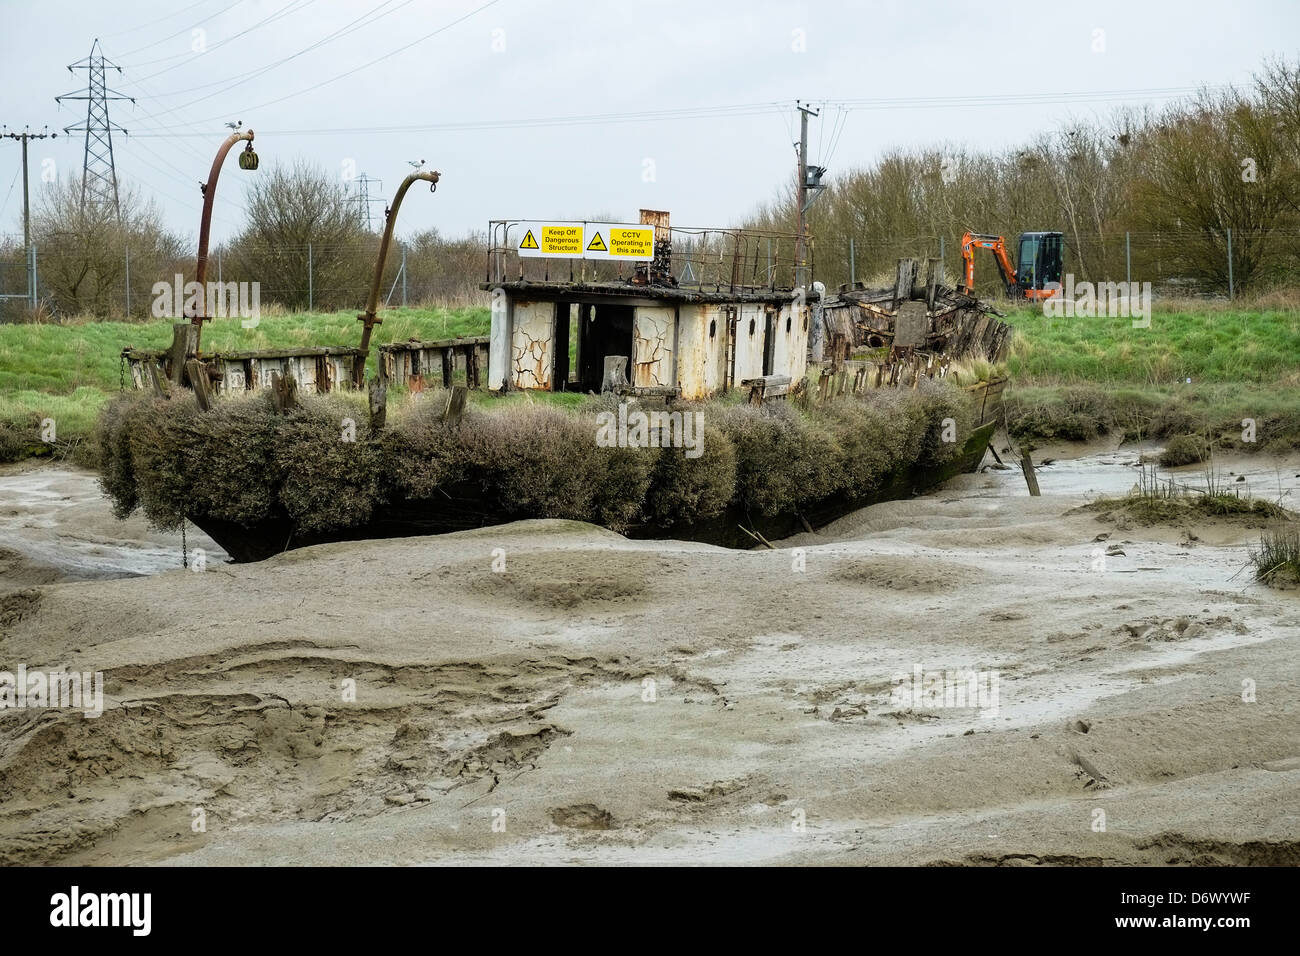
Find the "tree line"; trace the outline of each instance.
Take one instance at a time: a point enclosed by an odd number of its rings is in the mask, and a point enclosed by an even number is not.
[[[1066,241],[1066,269],[1080,280],[1117,281],[1127,278],[1200,292],[1227,291],[1230,241],[1232,278],[1236,290],[1260,290],[1300,279],[1300,62],[1266,61],[1247,88],[1209,91],[1162,109],[1125,109],[1098,123],[1076,122],[1012,149],[992,153],[939,147],[889,150],[875,163],[843,172],[810,204],[813,274],[833,289],[853,276],[860,281],[891,277],[898,257],[943,256],[949,284],[960,274],[959,241],[965,231],[1014,236],[1027,231],[1062,231]],[[747,225],[794,232],[794,183],[749,217]],[[977,261],[977,289],[989,293],[998,284],[991,260]]]
[[[832,288],[850,280],[887,281],[898,257],[943,256],[949,285],[960,275],[959,240],[965,230],[1014,237],[1022,231],[1062,231],[1066,240],[1066,270],[1082,281],[1150,281],[1162,288],[1199,292],[1258,291],[1300,280],[1300,62],[1267,60],[1247,87],[1208,91],[1161,109],[1125,109],[1098,123],[1076,122],[1001,153],[937,147],[891,150],[874,163],[836,175],[810,206],[812,274]],[[211,252],[224,281],[260,281],[262,300],[294,310],[360,308],[370,286],[378,244],[351,190],[319,167],[304,162],[264,169],[248,180],[247,219],[239,234]],[[31,224],[43,307],[56,314],[143,318],[149,314],[152,282],[194,275],[194,259],[187,242],[166,227],[155,204],[127,185],[121,191],[121,216],[81,208],[79,180],[67,177],[39,195]],[[430,229],[396,241],[386,264],[380,301],[433,302],[452,305],[483,301],[478,286],[488,266],[486,234],[447,237]],[[746,227],[794,233],[793,182],[747,217]],[[0,240],[0,293],[20,293],[25,289],[22,242]],[[988,261],[977,264],[977,287],[984,295],[997,290],[996,272]],[[745,271],[765,271],[769,258],[756,245]],[[782,248],[779,282],[792,283],[789,253]],[[407,253],[404,283],[399,280],[403,249]],[[24,304],[10,298],[8,313]]]
[[[369,230],[354,193],[318,166],[301,162],[263,169],[248,181],[246,224],[235,237],[209,250],[208,280],[260,282],[262,304],[276,303],[288,309],[325,311],[363,307],[372,282],[380,234]],[[188,242],[167,227],[156,204],[128,184],[120,188],[120,213],[104,207],[82,207],[80,179],[68,176],[41,193],[33,209],[31,225],[42,313],[142,319],[151,314],[153,284],[181,274],[186,282],[194,279],[196,254]],[[482,234],[448,238],[433,228],[395,239],[387,259],[380,297],[395,304],[430,302],[453,305],[480,301],[478,286],[486,270],[486,241]],[[25,258],[20,236],[0,242],[0,292],[20,295],[25,288]],[[24,300],[2,300],[10,317],[27,308]],[[406,275],[399,278],[405,251]]]

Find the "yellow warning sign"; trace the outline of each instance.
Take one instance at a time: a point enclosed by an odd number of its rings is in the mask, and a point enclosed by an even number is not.
[[[654,226],[644,225],[605,223],[586,223],[587,233],[591,237],[584,254],[584,258],[650,260],[654,258]]]
[[[518,254],[522,257],[566,257],[579,258],[583,256],[584,242],[584,227],[582,223],[573,223],[533,221],[520,223],[510,228],[521,230],[522,236],[517,245]]]
[[[654,256],[654,226],[620,223],[571,223],[551,221],[521,221],[510,225],[513,236],[521,236],[516,247],[519,257],[560,257],[573,258],[651,260]]]
[[[563,256],[581,256],[583,247],[583,238],[584,234],[583,225],[543,225],[542,230],[541,245],[543,254]]]

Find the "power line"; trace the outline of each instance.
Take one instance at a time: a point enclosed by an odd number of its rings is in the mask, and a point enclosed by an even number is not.
[[[285,7],[242,30],[205,47],[202,51],[190,50],[159,59],[153,62],[207,54],[267,24],[283,18],[289,14],[299,12],[317,0],[291,0]],[[150,79],[186,65],[181,62],[144,76],[144,79]],[[128,64],[126,68],[131,69],[142,64]]]
[[[239,112],[249,113],[322,88],[393,57],[425,41],[450,29],[471,18],[484,10],[497,4],[501,0],[490,0],[464,15],[394,50],[388,52],[368,62],[323,81],[319,81],[310,86],[263,103],[243,109]],[[199,102],[226,91],[222,89],[192,102]],[[216,121],[221,117],[210,117],[200,122]]]
[[[167,97],[173,97],[227,83],[223,89],[177,106],[162,108],[161,113],[172,114],[257,78],[304,54],[359,30],[410,4],[414,0],[405,0],[397,7],[382,13],[378,12],[394,0],[385,0],[379,7],[347,23],[321,39],[297,52],[250,72],[245,70],[233,84],[228,82],[235,77],[230,77],[163,94]],[[163,70],[145,77],[149,79],[168,70]]]
[[[104,38],[112,38],[138,32],[143,29],[157,25],[166,20],[176,17],[210,1],[208,0],[196,0],[196,2],[179,10],[128,29],[109,34],[104,35]]]
[[[479,120],[444,123],[359,127],[333,127],[273,130],[276,136],[395,133],[488,130],[584,125],[612,125],[621,123],[785,113],[787,106],[779,101],[708,107],[690,107],[653,110],[494,120]],[[845,115],[855,111],[904,108],[964,108],[1020,105],[1031,102],[1039,104],[1133,100],[1147,98],[1172,98],[1193,93],[1202,88],[1172,87],[1147,89],[1021,94],[994,94],[969,97],[906,97],[882,99],[824,100],[821,104],[842,110]],[[186,135],[163,130],[145,129],[132,135]]]
[[[192,25],[159,40],[123,54],[124,57],[129,57],[139,52],[159,45],[193,30],[196,27]],[[218,12],[196,22],[200,24],[219,17],[245,0],[236,0]]]
[[[507,129],[572,125],[598,125],[680,119],[709,119],[724,116],[742,116],[781,113],[787,109],[787,105],[777,102],[711,107],[692,107],[671,109],[545,117],[534,117],[505,120],[468,121],[436,124],[424,124],[366,127],[272,130],[276,136],[301,135],[367,134],[398,132],[422,132]],[[147,136],[186,135],[164,130],[146,129],[132,135]]]

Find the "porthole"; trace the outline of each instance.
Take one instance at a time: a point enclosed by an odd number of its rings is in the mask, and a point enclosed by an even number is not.
[[[712,319],[710,323],[709,330],[709,336],[711,339],[716,337],[716,319]]]
[[[749,324],[749,334],[752,336],[755,332],[756,326],[756,322],[754,318],[751,318]]]

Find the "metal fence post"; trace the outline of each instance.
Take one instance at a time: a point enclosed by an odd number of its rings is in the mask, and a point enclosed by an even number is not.
[[[125,293],[126,309],[126,317],[129,319],[131,313],[130,292],[130,271],[129,246],[125,251],[125,281],[126,289]]]
[[[855,246],[853,237],[849,237],[849,256],[850,278],[850,289],[856,288],[855,259]]]
[[[1226,231],[1227,235],[1228,273],[1229,296],[1230,300],[1234,298],[1233,256],[1232,253],[1232,232],[1229,227]]]
[[[403,295],[402,302],[403,307],[407,307],[407,283],[406,260],[406,250],[403,246],[402,254],[401,271]]]
[[[217,252],[217,261],[218,283],[222,282],[222,259],[221,252],[219,249]]]
[[[1126,255],[1126,283],[1131,286],[1132,281],[1131,276],[1131,256],[1130,233],[1126,231],[1125,237]]]
[[[308,306],[310,312],[313,308],[314,300],[313,277],[312,244],[308,243],[307,252],[308,250],[308,260],[307,264],[308,270],[308,297],[309,299]]]

